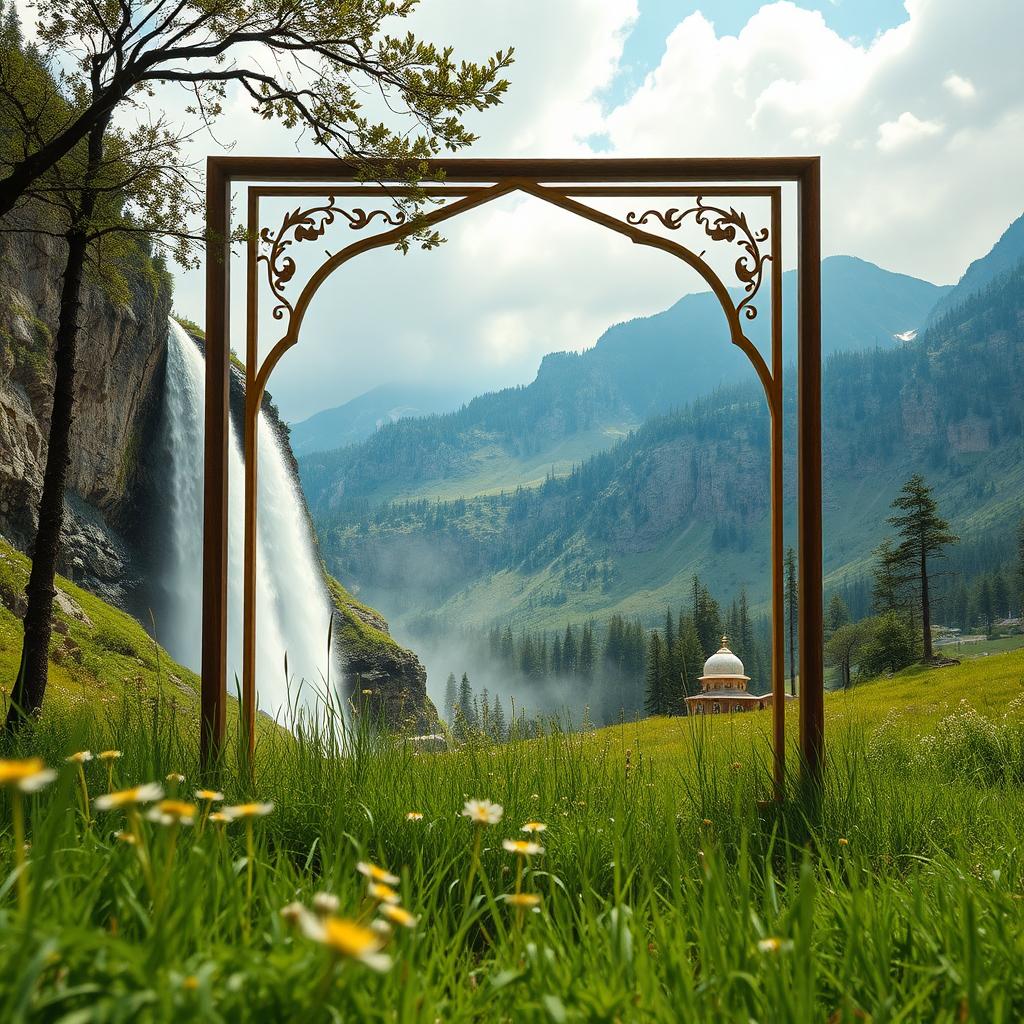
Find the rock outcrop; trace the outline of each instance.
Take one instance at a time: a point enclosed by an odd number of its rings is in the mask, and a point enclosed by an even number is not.
[[[100,286],[88,286],[83,297],[77,371],[75,413],[61,573],[117,604],[124,602],[136,575],[132,553],[145,526],[138,520],[138,496],[145,484],[141,455],[153,429],[161,398],[171,293],[170,278],[140,252],[136,267],[128,274],[130,297],[124,304],[113,301]],[[61,239],[31,233],[32,215],[23,211],[11,216],[0,229],[0,531],[22,550],[28,551],[33,539],[45,465],[54,375],[52,344],[57,324],[65,246]]]
[[[337,614],[333,643],[335,651],[344,668],[343,695],[355,713],[374,724],[383,723],[390,729],[410,735],[421,735],[437,732],[440,726],[437,710],[426,691],[427,671],[414,653],[399,646],[390,636],[388,624],[379,613],[357,601],[325,570],[325,576]]]
[[[150,519],[159,503],[151,485],[163,395],[171,280],[140,253],[137,270],[129,276],[130,301],[116,304],[100,287],[88,287],[83,302],[73,436],[59,573],[119,608],[143,617],[149,602],[147,577],[156,565]],[[54,373],[52,346],[57,324],[64,253],[62,240],[31,232],[31,216],[22,212],[6,225],[20,230],[0,231],[0,532],[20,550],[31,554],[45,465]],[[362,710],[372,696],[376,719],[400,731],[429,732],[437,726],[437,712],[426,693],[426,672],[416,655],[396,644],[380,614],[356,602],[325,573],[325,581],[337,609],[335,644],[345,671],[344,697]],[[288,432],[268,394],[263,407],[284,447],[297,481],[297,467],[288,442]],[[244,403],[244,374],[232,366],[231,410],[240,428]],[[0,595],[5,604],[20,605],[19,594]]]

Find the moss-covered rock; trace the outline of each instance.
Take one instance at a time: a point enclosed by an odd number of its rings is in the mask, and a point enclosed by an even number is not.
[[[358,601],[325,570],[324,575],[337,615],[335,620],[334,649],[344,668],[344,695],[356,713],[383,723],[389,728],[409,734],[424,734],[436,732],[440,728],[438,712],[426,692],[426,670],[415,654],[396,643],[389,633],[387,623],[379,613]]]

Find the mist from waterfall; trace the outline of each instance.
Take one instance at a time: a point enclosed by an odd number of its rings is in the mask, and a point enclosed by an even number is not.
[[[261,411],[259,422],[259,487],[257,545],[257,690],[260,709],[275,717],[298,695],[303,680],[321,690],[328,675],[333,687],[340,678],[337,663],[328,664],[328,634],[331,606],[300,493],[275,430]],[[167,543],[159,582],[163,597],[157,637],[175,660],[196,671],[200,669],[202,597],[202,542],[205,363],[199,348],[173,318],[169,330],[162,440],[166,461],[163,471],[166,493]],[[242,445],[232,422],[229,457],[229,595],[228,676],[230,689],[241,676],[242,630],[243,473]],[[302,685],[302,705],[312,704],[311,687]]]

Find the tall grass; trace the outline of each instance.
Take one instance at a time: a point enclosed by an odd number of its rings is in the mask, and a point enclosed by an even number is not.
[[[1024,836],[1024,715],[1016,705],[995,725],[967,708],[955,708],[922,737],[905,718],[871,725],[848,718],[830,734],[829,766],[821,786],[772,801],[766,752],[761,736],[702,719],[676,721],[677,757],[651,756],[638,726],[575,734],[553,724],[540,739],[498,747],[468,746],[447,754],[426,753],[365,730],[347,734],[337,713],[297,721],[294,735],[268,730],[261,738],[253,779],[241,783],[228,764],[214,780],[228,801],[269,800],[275,811],[254,822],[251,863],[243,824],[183,828],[174,843],[169,830],[144,821],[142,829],[160,894],[149,893],[136,849],[114,836],[127,823],[121,811],[83,813],[70,752],[116,747],[115,787],[184,774],[186,794],[200,783],[195,749],[145,703],[129,695],[100,715],[80,706],[50,713],[5,756],[39,753],[62,773],[53,787],[25,799],[30,846],[28,912],[18,909],[8,795],[0,809],[0,1019],[7,1021],[437,1021],[726,1021],[731,1022],[1012,1021],[1024,1018],[1024,880],[1020,853]],[[279,910],[324,890],[338,897],[340,917],[367,924],[375,911],[356,863],[382,864],[400,877],[400,899],[418,920],[414,929],[397,928],[386,946],[394,964],[385,974],[341,958],[290,926]],[[501,846],[528,821],[544,822],[544,856],[531,858],[522,887],[542,899],[537,911],[518,912],[502,899],[516,887],[517,858]],[[505,807],[501,823],[483,827],[479,868],[473,865],[473,826],[460,813],[467,798],[489,798]],[[94,760],[84,767],[93,797],[106,790],[106,769]]]

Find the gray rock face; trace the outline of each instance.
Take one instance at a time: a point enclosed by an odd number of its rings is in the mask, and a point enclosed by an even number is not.
[[[141,269],[131,284],[129,303],[117,305],[97,286],[86,290],[81,315],[74,425],[59,573],[113,604],[144,618],[154,554],[149,518],[159,500],[151,483],[157,454],[156,433],[162,401],[171,292],[168,277]],[[52,346],[58,317],[65,246],[61,240],[26,232],[4,232],[0,223],[0,532],[22,551],[31,554],[45,466],[54,374]],[[386,621],[359,605],[359,613],[372,616],[368,632],[339,631],[337,637],[349,687],[368,688],[389,727],[425,732],[437,725],[437,714],[426,694],[426,672],[416,655],[391,642]],[[288,442],[288,430],[278,417],[269,394],[262,403],[287,451],[296,479],[298,470]],[[232,366],[231,413],[240,421],[245,400],[243,375]],[[0,594],[0,600],[17,614],[24,614],[23,594]],[[23,212],[8,218],[7,226],[32,228],[31,216]],[[59,593],[55,610],[70,614]],[[354,611],[341,603],[339,613],[351,616]],[[382,642],[366,643],[372,633]]]
[[[136,496],[145,483],[141,459],[160,402],[171,294],[169,277],[145,271],[141,265],[130,284],[130,302],[117,305],[99,286],[88,287],[82,304],[71,464],[69,469],[65,553],[59,570],[118,603],[123,602],[125,577],[131,575],[131,542],[139,533]],[[65,245],[59,238],[2,228],[32,228],[31,214],[21,211],[10,216],[0,228],[0,531],[22,550],[28,550],[33,539],[45,465],[54,373],[52,345],[57,326]]]

